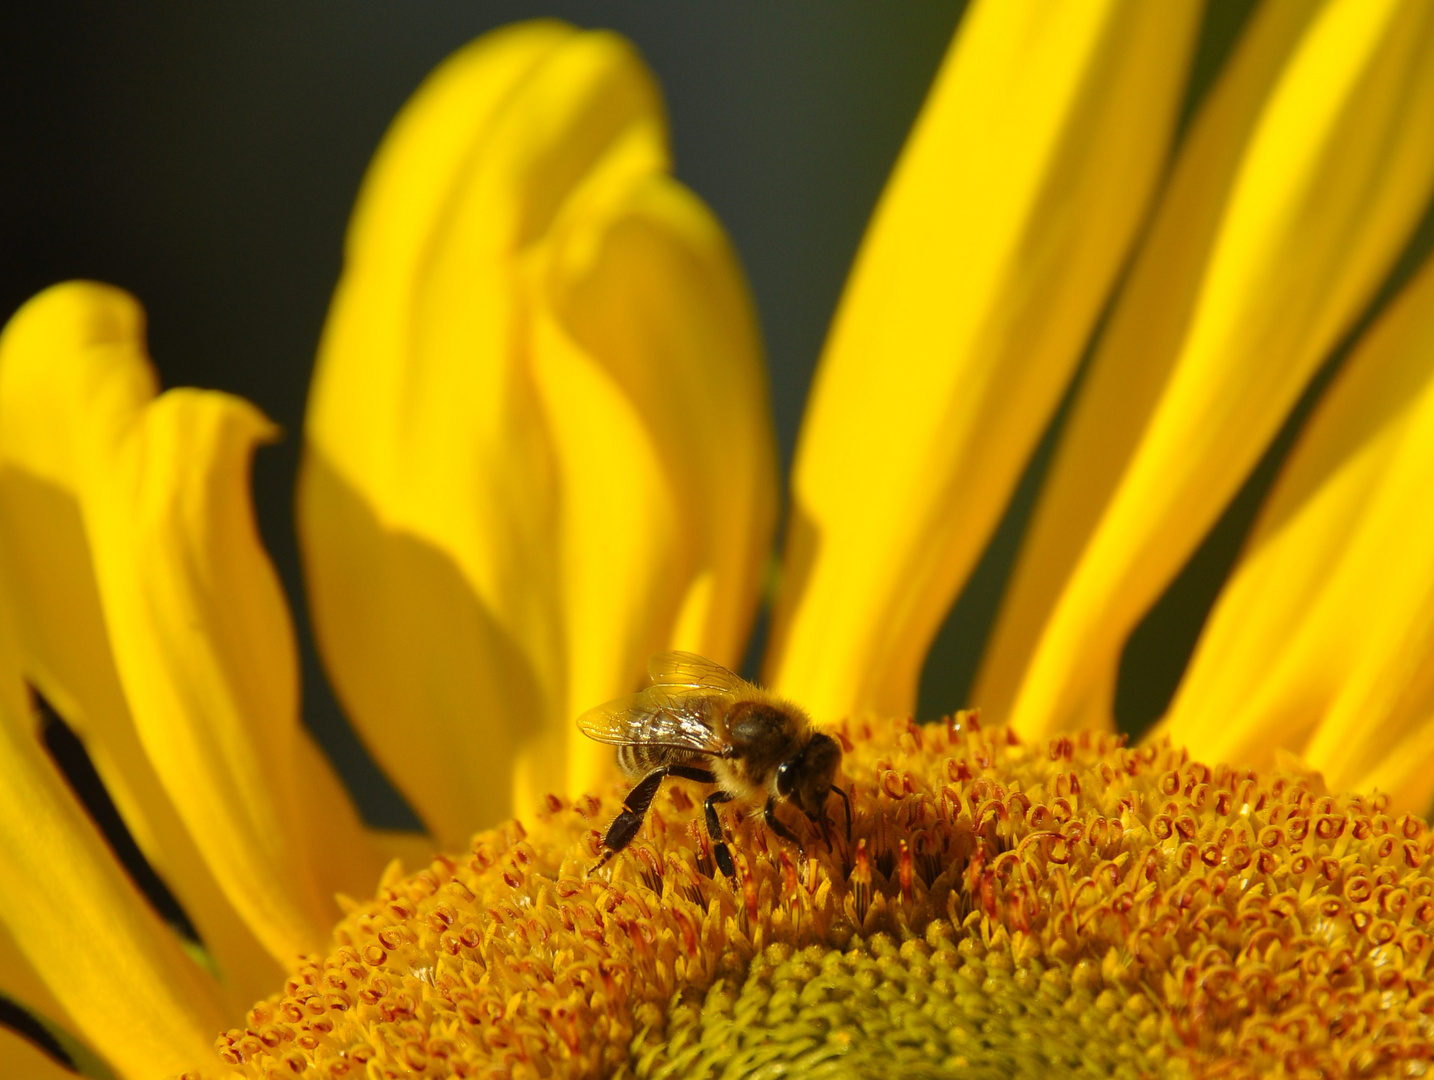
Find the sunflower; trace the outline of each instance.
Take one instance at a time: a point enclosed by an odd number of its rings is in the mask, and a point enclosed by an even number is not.
[[[1434,794],[1434,444],[1434,269],[1407,249],[1434,185],[1434,9],[1422,0],[1265,0],[1198,103],[1184,107],[1202,20],[1197,3],[975,3],[966,15],[868,231],[828,339],[798,449],[763,678],[839,737],[854,810],[850,839],[792,848],[740,813],[727,816],[737,874],[719,874],[692,795],[669,784],[632,847],[597,874],[587,872],[623,792],[602,749],[576,735],[574,714],[638,685],[649,654],[683,647],[735,666],[762,593],[776,510],[775,466],[755,318],[734,256],[713,216],[670,176],[660,94],[632,49],[617,36],[534,22],[485,36],[440,66],[396,119],[365,180],[314,376],[297,497],[305,568],[320,651],[355,726],[431,830],[431,844],[366,830],[299,720],[292,624],[247,502],[250,454],[275,429],[247,402],[217,392],[157,389],[136,301],[99,283],[57,285],[21,308],[0,337],[0,762],[0,1062],[14,1075],[483,1076],[908,1075],[1422,1075],[1434,1050],[1434,836],[1419,815]],[[1312,401],[1166,715],[1137,747],[1112,732],[1119,651],[1277,436]],[[910,723],[924,656],[1044,435],[1054,450],[966,711],[931,726]],[[112,803],[82,807],[53,762],[78,741]]]

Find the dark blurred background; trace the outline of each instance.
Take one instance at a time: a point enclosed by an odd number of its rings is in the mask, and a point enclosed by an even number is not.
[[[860,234],[956,24],[963,0],[793,3],[521,2],[7,5],[0,17],[0,319],[51,283],[79,276],[107,281],[134,292],[148,311],[150,348],[164,383],[230,390],[255,402],[287,430],[286,442],[260,451],[255,468],[256,501],[264,536],[291,597],[304,648],[304,715],[353,785],[370,820],[394,826],[411,821],[349,733],[317,664],[303,610],[290,500],[308,377],[331,290],[339,273],[341,240],[362,173],[391,118],[428,72],[451,51],[491,27],[541,14],[619,30],[636,42],[666,90],[678,176],[712,205],[735,241],[755,291],[770,360],[773,399],[785,475],[812,369]]]

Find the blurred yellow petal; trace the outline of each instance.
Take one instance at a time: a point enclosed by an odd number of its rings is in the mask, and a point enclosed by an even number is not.
[[[1168,380],[1188,327],[1221,217],[1251,135],[1271,89],[1318,7],[1318,0],[1270,0],[1259,7],[1186,136],[1148,232],[1094,351],[1036,503],[969,701],[990,718],[1005,719],[1047,618],[1119,481]]]
[[[1011,723],[1028,738],[1065,727],[1109,725],[1118,653],[1128,632],[1193,549],[1258,458],[1316,367],[1366,303],[1393,261],[1429,195],[1434,166],[1434,7],[1421,0],[1334,0],[1314,21],[1282,75],[1253,134],[1225,210],[1172,373],[1129,463],[1044,629],[1011,712]]]
[[[653,653],[676,647],[691,649],[735,667],[740,661],[775,516],[775,475],[756,330],[731,250],[719,226],[697,199],[667,177],[621,167],[623,147],[573,199],[544,255],[534,348],[534,372],[549,421],[564,491],[562,569],[569,668],[566,716],[630,688]],[[590,740],[577,740],[569,762],[569,790],[588,790],[611,765],[611,751]]]
[[[1432,715],[1423,719],[1397,740],[1384,741],[1382,755],[1376,764],[1357,776],[1351,786],[1352,790],[1387,792],[1392,806],[1428,816],[1434,792],[1434,719]]]
[[[480,39],[439,67],[401,113],[370,170],[349,234],[345,271],[333,303],[311,389],[298,507],[315,633],[339,695],[368,744],[442,843],[452,846],[513,808],[512,780],[490,764],[515,760],[525,745],[553,735],[561,640],[549,614],[557,607],[556,476],[534,388],[523,364],[520,251],[550,220],[561,193],[628,123],[652,115],[640,99],[652,94],[604,37],[571,51],[578,35],[567,27],[535,23]]]
[[[256,443],[275,435],[272,427],[251,405],[221,394],[176,389],[161,396],[118,431],[95,433],[87,473],[86,521],[95,547],[97,573],[121,678],[151,761],[231,900],[274,955],[284,960],[322,944],[336,909],[321,892],[304,857],[303,831],[310,819],[298,811],[299,787],[312,781],[297,770],[297,669],[292,631],[277,580],[259,544],[248,495],[249,458]],[[349,888],[373,884],[378,867],[349,883]]]
[[[692,642],[732,660],[742,645],[772,510],[771,439],[752,315],[733,256],[711,218],[669,179],[661,104],[649,74],[622,39],[541,22],[497,32],[459,52],[435,73],[398,118],[364,185],[311,393],[298,505],[311,605],[320,645],[341,698],[369,745],[444,844],[465,844],[469,832],[548,792],[588,783],[598,758],[571,746],[575,709],[636,684],[646,656],[687,626]],[[517,761],[511,777],[493,766]]]
[[[154,770],[136,732],[114,662],[77,493],[79,480],[74,460],[76,401],[83,367],[63,364],[42,349],[31,353],[32,363],[17,363],[13,348],[0,365],[0,571],[7,580],[23,673],[77,732],[132,835],[148,860],[179,899],[213,957],[236,1008],[244,1007],[283,974],[224,896]],[[120,349],[143,334],[138,306],[96,286],[68,286],[34,302],[72,306],[66,318],[89,320],[92,348],[109,339]],[[133,406],[139,408],[154,392],[146,370],[136,367]]]
[[[663,467],[635,409],[609,377],[556,330],[539,321],[535,335],[535,377],[554,421],[553,442],[558,466],[571,483],[565,506],[565,525],[603,525],[607,528],[563,535],[560,573],[577,595],[568,608],[570,637],[563,643],[573,652],[570,689],[578,702],[608,700],[622,687],[612,687],[613,672],[628,670],[653,651],[656,614],[674,615],[676,559],[680,557],[678,511],[663,485]],[[609,747],[574,743],[568,765],[571,791],[589,788],[611,756]],[[541,757],[563,755],[569,733],[554,724],[548,741],[525,751],[518,799],[531,799],[533,779],[542,774]],[[575,703],[568,699],[559,710],[575,715]],[[584,690],[595,685],[603,687],[595,697]]]
[[[207,1058],[216,1026],[228,1019],[213,984],[183,952],[176,938],[137,893],[31,736],[9,627],[0,632],[0,812],[0,915],[34,969],[89,1043],[124,1077],[144,1078],[180,1072]]]
[[[43,1014],[57,1021],[65,1015],[63,1009],[19,947],[6,925],[0,919],[0,996],[17,1003],[23,1007]]]
[[[1250,544],[1211,616],[1163,729],[1201,756],[1263,767],[1274,744],[1292,748],[1336,790],[1365,790],[1372,783],[1400,797],[1403,809],[1424,810],[1434,789],[1434,751],[1429,728],[1434,712],[1434,506],[1428,495],[1434,487],[1434,266],[1432,262],[1396,301],[1359,346],[1303,434],[1252,534]]]
[[[322,945],[337,909],[328,895],[335,887],[370,887],[379,869],[342,794],[310,784],[301,801],[294,757],[307,736],[298,729],[296,672],[291,628],[277,581],[258,541],[247,492],[251,448],[273,429],[251,406],[225,395],[176,390],[152,400],[153,377],[143,351],[141,313],[128,295],[99,285],[73,284],[49,290],[22,309],[7,327],[0,353],[6,419],[23,416],[10,459],[76,502],[86,535],[82,541],[57,530],[70,560],[39,568],[45,572],[85,572],[74,555],[87,541],[114,666],[144,757],[121,763],[157,778],[228,902],[273,956],[283,960]],[[266,964],[236,956],[245,936],[196,888],[220,938],[221,960],[235,956],[237,982],[259,978]],[[338,882],[317,879],[304,852],[309,845],[332,845],[331,853],[346,857],[347,869]],[[306,835],[317,821],[348,824],[321,836]],[[329,801],[322,814],[303,804],[318,792]],[[186,876],[181,858],[159,864]],[[47,422],[54,433],[48,442],[37,433]],[[112,714],[119,706],[99,701]]]
[[[28,1080],[74,1080],[76,1074],[58,1063],[28,1040],[4,1028],[0,1028],[0,1075]]]
[[[925,650],[997,520],[1069,377],[1137,228],[1165,156],[1199,13],[1194,3],[996,1],[972,4],[868,231],[829,339],[806,416],[793,475],[793,510],[767,679],[824,717],[853,710],[910,711]]]
[[[409,870],[422,867],[432,860],[435,854],[433,841],[426,834],[405,830],[371,830],[369,834],[370,841],[382,855],[387,866],[395,860]]]
[[[323,918],[329,919],[337,908],[334,894],[361,895],[373,892],[385,861],[383,849],[359,814],[338,771],[306,727],[300,724],[293,740],[291,773],[295,780],[291,804],[286,812]]]

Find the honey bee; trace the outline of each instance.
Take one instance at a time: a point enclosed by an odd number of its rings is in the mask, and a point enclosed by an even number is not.
[[[838,794],[845,802],[848,845],[852,826],[850,798],[833,781],[842,759],[841,746],[831,736],[816,730],[806,712],[692,652],[670,652],[654,656],[649,663],[650,687],[591,709],[577,719],[579,730],[596,741],[617,745],[618,764],[629,777],[642,777],[626,796],[623,808],[606,832],[602,857],[591,869],[595,871],[633,841],[664,778],[672,776],[718,787],[704,801],[705,821],[718,867],[729,878],[736,877],[732,856],[724,840],[716,807],[731,800],[753,803],[764,798],[763,819],[776,835],[800,847],[800,839],[775,815],[778,802],[790,802],[817,826],[829,850],[831,845],[825,805],[830,793]]]

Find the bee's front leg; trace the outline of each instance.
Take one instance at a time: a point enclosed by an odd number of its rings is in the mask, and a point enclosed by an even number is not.
[[[769,796],[764,806],[764,819],[767,826],[782,839],[796,846],[800,852],[805,853],[800,840],[775,814],[776,796]]]

